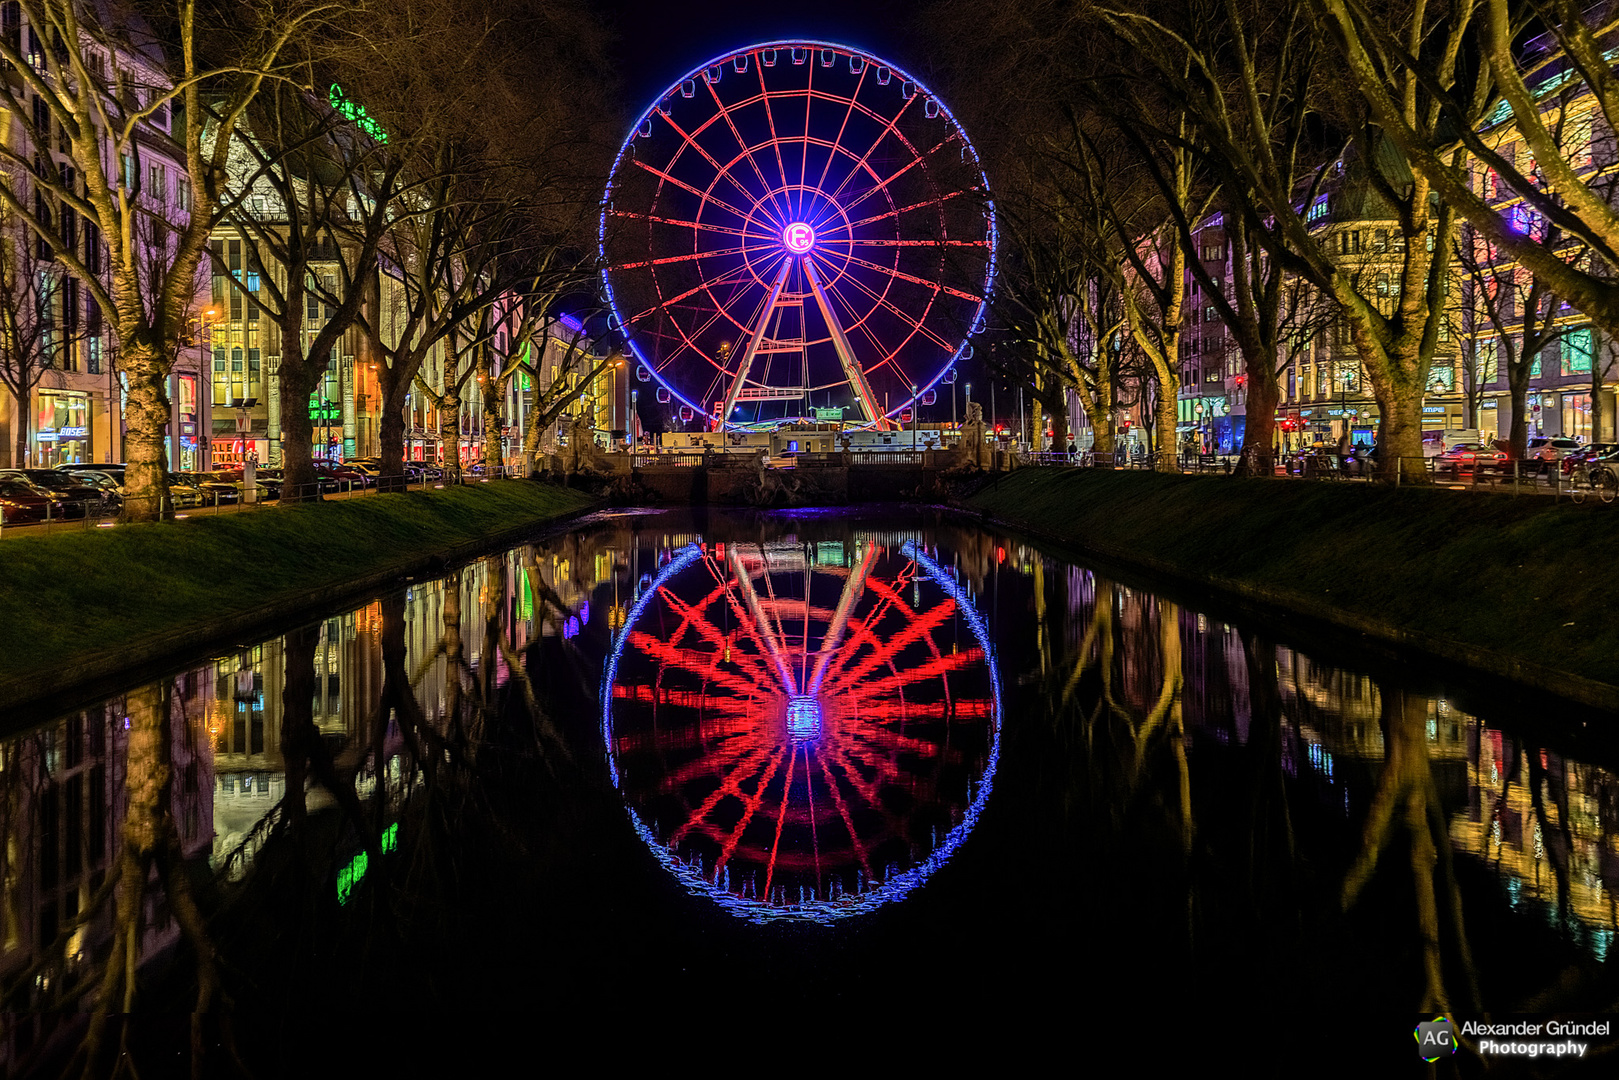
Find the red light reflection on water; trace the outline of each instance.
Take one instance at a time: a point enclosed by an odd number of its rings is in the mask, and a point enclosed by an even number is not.
[[[623,792],[654,842],[720,892],[738,900],[791,905],[845,902],[929,858],[963,817],[988,760],[994,717],[991,676],[983,650],[949,595],[910,559],[872,544],[859,544],[847,565],[818,565],[797,548],[763,550],[731,543],[662,585],[628,636],[612,692],[612,746]]]

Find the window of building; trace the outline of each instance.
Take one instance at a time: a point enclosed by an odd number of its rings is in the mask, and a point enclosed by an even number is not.
[[[159,203],[166,201],[167,188],[166,179],[166,171],[163,166],[156,164],[149,166],[148,185],[147,195]]]
[[[1572,330],[1561,339],[1561,361],[1562,369],[1565,374],[1590,373],[1592,369],[1592,330],[1588,327]]]
[[[1582,394],[1566,393],[1562,395],[1562,434],[1567,437],[1589,440],[1591,436],[1592,398],[1589,393]]]
[[[191,187],[189,178],[181,176],[176,178],[175,191],[175,205],[178,210],[187,211],[191,210]]]
[[[228,404],[230,399],[230,392],[229,381],[226,374],[227,352],[226,348],[222,346],[216,346],[213,351],[213,398],[214,404]]]

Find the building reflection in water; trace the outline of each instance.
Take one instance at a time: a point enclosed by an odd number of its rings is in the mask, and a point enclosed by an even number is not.
[[[1269,712],[1275,714],[1276,760],[1297,791],[1309,791],[1364,835],[1344,889],[1348,903],[1379,865],[1393,834],[1431,833],[1431,842],[1493,876],[1509,906],[1551,925],[1598,961],[1605,959],[1619,928],[1619,833],[1619,785],[1613,772],[1495,727],[1440,697],[1416,695],[1242,632],[1238,628],[1072,566],[1042,566],[1040,554],[1020,547],[1012,556],[1029,575],[1064,574],[1065,610],[1048,620],[1042,590],[1040,621],[1060,624],[1055,644],[1042,643],[1043,664],[1067,664],[1070,674],[1099,663],[1113,670],[1101,681],[1108,708],[1132,717],[1149,717],[1166,692],[1165,655],[1178,650],[1186,752],[1195,758],[1201,743],[1249,747]],[[1452,855],[1436,850],[1436,880],[1418,883],[1419,906],[1430,903],[1439,922],[1462,910],[1453,875],[1445,882]],[[1435,822],[1431,829],[1408,820],[1418,804]],[[1174,622],[1176,645],[1165,647],[1165,619]],[[1465,955],[1465,929],[1447,926],[1445,933],[1460,936]]]
[[[682,881],[749,919],[796,918],[824,921],[904,897],[944,862],[971,830],[992,785],[999,740],[999,686],[985,624],[954,580],[916,543],[857,533],[850,540],[719,542],[678,552],[642,590],[609,657],[603,723],[615,781],[629,804],[633,824],[652,850]]]
[[[1445,943],[1425,956],[1427,1004],[1472,997],[1459,875],[1490,881],[1491,899],[1602,961],[1617,931],[1619,786],[1612,773],[1434,698],[1345,669],[975,527],[883,528],[836,516],[789,523],[721,517],[701,536],[676,515],[603,517],[263,642],[229,647],[173,676],[0,740],[0,976],[9,1012],[0,1053],[12,1068],[89,1004],[122,924],[115,881],[125,836],[172,836],[180,859],[211,871],[227,899],[254,889],[256,872],[307,817],[330,810],[348,824],[327,836],[325,892],[334,911],[367,888],[374,867],[408,845],[412,806],[435,772],[477,761],[506,706],[529,718],[542,752],[568,752],[535,703],[546,679],[595,680],[614,656],[600,705],[619,793],[654,857],[688,888],[746,917],[826,920],[905,895],[953,853],[988,800],[1002,739],[1000,663],[1018,703],[1010,730],[1046,719],[1086,733],[1083,776],[1063,773],[1062,812],[1120,821],[1150,788],[1154,838],[1190,854],[1218,810],[1199,797],[1217,786],[1271,802],[1286,844],[1305,804],[1341,823],[1348,848],[1312,854],[1342,867],[1342,899],[1352,905],[1376,875],[1402,874],[1419,896],[1415,941]],[[140,896],[138,956],[161,956],[183,940],[173,880],[153,869]],[[1239,777],[1227,748],[1242,748],[1269,771]],[[1420,872],[1406,853],[1427,843],[1434,856]]]

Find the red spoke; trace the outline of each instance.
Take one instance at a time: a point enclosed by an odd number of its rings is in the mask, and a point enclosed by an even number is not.
[[[702,259],[743,254],[746,248],[734,248],[659,257],[639,262],[631,262],[619,264],[619,269],[628,270],[652,266],[694,261]]]
[[[981,302],[983,298],[937,282],[928,280],[849,255],[848,261],[897,279],[913,283],[937,292],[942,292],[975,303]]]
[[[754,157],[754,149],[749,147],[732,119],[730,111],[720,99],[712,84],[704,80],[708,91],[731,133],[736,140],[742,157],[746,158],[764,190],[769,193],[771,187]],[[778,228],[785,224],[779,208],[775,203],[774,196],[768,196],[772,209],[779,211],[773,222]]]
[[[638,167],[673,185],[689,192],[705,202],[711,201],[716,205],[730,212],[741,220],[747,220],[748,215],[715,196],[700,190],[690,184],[678,179],[666,172],[637,159],[634,164]]]
[[[613,210],[611,216],[633,220],[643,220],[648,222],[711,232],[745,238],[754,238],[773,241],[774,237],[767,233],[695,221],[670,218],[655,215]]]
[[[956,346],[925,326],[920,320],[913,318],[882,295],[875,293],[866,284],[851,276],[845,275],[845,279],[905,323],[913,328],[914,333],[906,338],[890,357],[896,356],[916,333],[922,334],[950,354],[954,353]],[[843,299],[841,293],[837,293],[839,300]],[[845,305],[852,307],[844,300]]]

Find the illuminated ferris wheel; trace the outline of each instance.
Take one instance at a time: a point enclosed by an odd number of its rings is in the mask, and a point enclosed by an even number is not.
[[[894,549],[868,540],[814,546],[717,544],[682,552],[646,588],[616,639],[604,685],[603,728],[614,782],[627,801],[634,826],[656,856],[691,888],[748,919],[805,918],[819,921],[864,911],[907,894],[942,864],[970,831],[992,784],[999,743],[999,686],[984,622],[956,582],[913,543]]]
[[[605,295],[638,363],[638,378],[657,382],[659,401],[679,401],[685,420],[703,416],[714,428],[833,417],[858,426],[884,426],[941,381],[953,381],[955,361],[971,354],[968,336],[981,329],[995,261],[995,216],[978,155],[941,101],[910,75],[861,50],[817,41],[782,41],[750,47],[712,60],[675,83],[640,117],[614,163],[601,218],[600,239]]]

